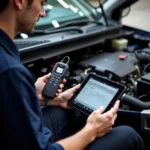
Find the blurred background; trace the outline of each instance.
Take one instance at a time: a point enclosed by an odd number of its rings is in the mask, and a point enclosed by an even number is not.
[[[125,24],[139,28],[149,31],[150,31],[150,0],[141,0],[132,6],[131,7],[131,11],[129,15],[122,20],[123,24]]]
[[[122,23],[127,25],[142,29],[147,30],[145,31],[150,31],[150,0],[139,0],[138,2],[131,6],[131,9],[129,15],[125,17],[122,19]],[[98,0],[92,0],[90,1],[94,3],[93,4],[97,6],[98,4]],[[102,2],[105,0],[101,0]],[[124,10],[127,11],[129,10]]]

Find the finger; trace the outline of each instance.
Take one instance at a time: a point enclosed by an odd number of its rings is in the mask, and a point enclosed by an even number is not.
[[[116,101],[115,105],[105,114],[107,114],[111,116],[114,116],[117,112],[119,108],[120,103],[119,99],[118,101]]]
[[[117,114],[115,114],[111,121],[111,127],[114,126],[116,118],[117,118]]]
[[[120,100],[117,100],[114,106],[114,108],[118,111],[120,104]]]
[[[51,74],[52,73],[48,73],[48,74],[43,76],[43,77],[40,78],[45,82],[50,78]]]
[[[69,89],[68,88],[68,92],[73,94],[79,89],[81,85],[79,84],[75,86]]]
[[[66,83],[66,79],[64,78],[62,82],[64,85]]]
[[[76,87],[76,90],[80,89],[81,85],[82,84],[78,84]]]
[[[65,88],[64,87],[64,84],[60,84],[59,87],[61,89]]]
[[[117,117],[117,114],[115,114],[112,120],[113,122],[114,123]]]
[[[81,87],[81,84],[79,84],[70,89],[71,92],[74,93]]]
[[[104,107],[101,106],[97,111],[99,111],[99,112],[101,115],[104,111]]]
[[[59,95],[59,93],[56,93],[56,97],[60,96]]]
[[[105,117],[109,119],[110,120],[112,120],[114,116],[116,113],[115,109],[113,108],[115,107],[111,108],[110,110],[103,114],[104,116]]]
[[[109,111],[104,114],[106,118],[109,118],[107,119],[112,120],[114,116],[114,115],[112,111]]]
[[[58,93],[62,93],[62,89],[58,89],[57,93],[58,91]]]

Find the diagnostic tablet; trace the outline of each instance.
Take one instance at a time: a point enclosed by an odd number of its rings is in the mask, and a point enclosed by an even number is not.
[[[87,115],[91,114],[94,110],[98,109],[102,106],[104,107],[105,111],[109,110],[112,107],[116,100],[118,100],[125,90],[125,86],[112,81],[100,76],[93,74],[89,74],[83,82],[82,81],[81,87],[75,94],[71,99],[68,104],[69,105],[74,108],[82,112]]]

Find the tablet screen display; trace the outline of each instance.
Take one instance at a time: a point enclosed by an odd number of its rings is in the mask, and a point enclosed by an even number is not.
[[[100,82],[91,78],[86,84],[78,95],[75,99],[75,101],[93,110],[95,110],[101,107],[102,105],[105,109],[107,107],[116,94],[119,90],[118,88],[107,85],[106,83]]]

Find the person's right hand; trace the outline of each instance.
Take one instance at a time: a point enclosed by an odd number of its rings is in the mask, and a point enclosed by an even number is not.
[[[113,126],[115,121],[117,117],[117,112],[119,108],[120,101],[118,100],[115,104],[110,110],[105,113],[102,112],[104,112],[104,108],[102,107],[99,109],[95,111],[88,117],[87,122],[85,128],[89,129],[89,131],[90,129],[93,136],[93,140],[98,137],[101,137],[108,133],[110,130],[111,132],[112,126]]]

